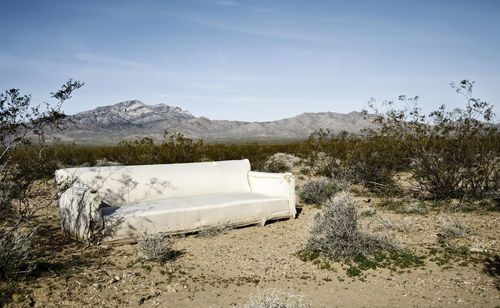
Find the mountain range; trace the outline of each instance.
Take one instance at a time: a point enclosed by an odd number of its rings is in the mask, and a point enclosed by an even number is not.
[[[48,135],[59,138],[63,142],[82,144],[112,144],[124,140],[136,140],[148,137],[158,140],[162,139],[166,130],[170,133],[179,132],[190,138],[216,142],[280,141],[305,139],[313,132],[321,128],[337,132],[344,130],[351,132],[358,132],[363,128],[372,127],[371,121],[365,119],[361,113],[355,112],[344,114],[331,112],[309,113],[303,113],[297,116],[274,121],[258,122],[231,121],[225,120],[213,120],[203,117],[196,117],[178,107],[174,107],[163,104],[153,105],[147,105],[137,100],[129,100],[114,105],[106,106],[68,116],[64,119],[61,131],[51,130]]]

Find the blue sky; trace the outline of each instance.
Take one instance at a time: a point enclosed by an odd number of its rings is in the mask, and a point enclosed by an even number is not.
[[[191,111],[194,115],[217,119],[256,121],[275,120],[307,112],[331,111],[344,113],[361,110],[372,96],[378,101],[396,98],[400,94],[419,95],[423,110],[430,111],[442,103],[450,107],[462,106],[464,101],[449,88],[449,82],[467,79],[476,80],[475,95],[495,105],[500,98],[500,1],[252,1],[230,0],[134,1],[9,1],[1,0],[2,16],[0,20],[0,90],[18,88],[25,93],[31,93],[35,101],[49,100],[49,93],[55,90],[70,77],[86,83],[63,108],[69,114],[136,98],[148,104],[163,103]]]

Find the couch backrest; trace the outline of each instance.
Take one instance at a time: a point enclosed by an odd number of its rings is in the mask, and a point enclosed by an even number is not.
[[[177,198],[209,194],[228,193],[251,192],[248,180],[248,173],[250,169],[250,162],[246,159],[227,161],[191,163],[151,165],[117,166],[107,167],[72,168],[56,170],[56,182],[60,185],[74,180],[73,186],[88,188],[97,191],[101,200],[113,206],[125,205],[131,203]]]

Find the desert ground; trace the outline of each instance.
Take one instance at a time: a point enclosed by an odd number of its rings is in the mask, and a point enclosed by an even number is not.
[[[499,254],[500,213],[496,211],[455,212],[430,210],[427,214],[401,214],[376,207],[378,199],[361,190],[357,195],[360,204],[359,215],[362,228],[370,232],[385,234],[394,239],[416,254],[428,256],[424,265],[407,269],[393,270],[385,268],[369,269],[358,276],[350,277],[346,274],[346,264],[332,261],[329,269],[314,262],[300,260],[296,254],[305,246],[314,217],[320,210],[317,206],[298,203],[299,213],[296,219],[275,221],[262,226],[251,226],[226,230],[212,234],[193,234],[172,237],[174,254],[171,260],[162,264],[146,260],[137,244],[116,246],[88,245],[74,241],[64,236],[60,229],[58,209],[56,202],[38,220],[37,245],[36,250],[39,263],[32,277],[16,284],[18,291],[6,307],[66,307],[70,306],[131,307],[142,305],[146,307],[243,307],[257,297],[276,292],[287,293],[307,307],[500,307],[498,263],[487,263],[484,256]],[[460,220],[469,229],[465,238],[453,239],[454,244],[469,248],[471,253],[443,264],[431,258],[431,252],[443,249],[438,240],[443,226],[452,218]]]

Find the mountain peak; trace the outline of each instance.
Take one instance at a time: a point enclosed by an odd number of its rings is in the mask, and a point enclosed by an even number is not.
[[[147,105],[138,100],[125,100],[127,101],[120,102],[114,105],[110,105],[113,106],[129,108],[136,108],[145,106]]]
[[[128,100],[112,105],[99,107],[94,109],[76,114],[70,117],[72,122],[81,128],[85,127],[116,128],[134,126],[142,127],[163,121],[179,121],[194,118],[188,111],[184,111],[178,107],[172,107],[165,104],[151,105],[147,105],[138,100]]]

